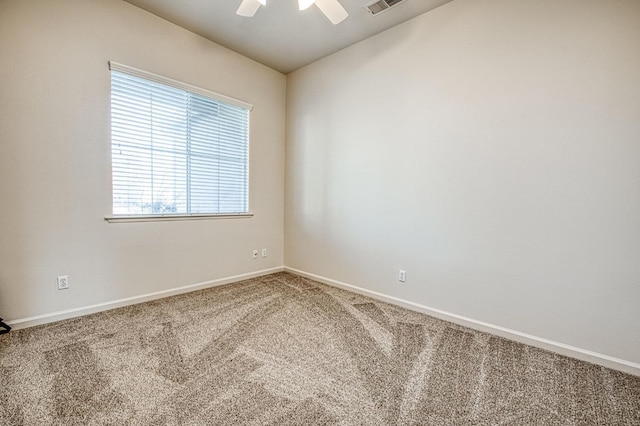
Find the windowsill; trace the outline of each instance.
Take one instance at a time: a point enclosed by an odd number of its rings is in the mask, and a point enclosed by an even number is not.
[[[174,215],[142,215],[120,216],[108,216],[103,219],[109,223],[120,223],[143,222],[172,221],[197,220],[224,219],[236,219],[249,218],[253,217],[254,213],[237,213],[235,214],[186,214],[182,215],[178,214]]]

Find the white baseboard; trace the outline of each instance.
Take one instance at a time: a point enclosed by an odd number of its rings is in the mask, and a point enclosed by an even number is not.
[[[554,352],[563,355],[635,375],[640,377],[640,364],[591,351],[499,326],[476,320],[441,310],[373,291],[318,275],[283,266],[208,281],[161,291],[108,302],[8,321],[6,323],[16,330],[49,323],[145,302],[162,298],[217,286],[284,271],[305,277],[333,286],[351,291],[371,297],[375,299],[400,306],[460,325],[509,339],[514,341]]]
[[[450,322],[535,347],[551,351],[559,354],[638,376],[640,376],[640,364],[591,351],[503,327],[476,320],[441,310],[366,289],[285,266],[285,271],[330,285],[351,291],[415,311]]]
[[[137,304],[162,298],[240,281],[261,276],[283,271],[285,267],[277,267],[268,269],[208,281],[165,290],[122,299],[61,311],[8,321],[6,323],[16,330],[49,323],[90,314],[109,310],[120,307]]]

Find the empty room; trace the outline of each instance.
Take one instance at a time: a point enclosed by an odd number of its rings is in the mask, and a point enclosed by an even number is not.
[[[640,0],[0,0],[0,425],[640,425]]]

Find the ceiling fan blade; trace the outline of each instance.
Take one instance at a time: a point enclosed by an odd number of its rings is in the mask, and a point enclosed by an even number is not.
[[[339,2],[338,0],[316,0],[315,4],[326,16],[334,25],[338,24],[348,17],[348,12],[344,8]]]
[[[241,16],[250,17],[254,16],[261,4],[261,1],[257,0],[243,0],[238,9],[236,14]]]
[[[313,4],[315,3],[315,0],[298,0],[299,8],[299,10],[305,10]]]

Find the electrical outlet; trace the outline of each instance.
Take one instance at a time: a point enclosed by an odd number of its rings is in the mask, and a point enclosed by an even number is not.
[[[258,257],[258,250],[253,250],[252,254],[252,258],[255,259],[259,258]]]
[[[69,279],[68,275],[64,275],[66,276],[58,276],[57,279],[57,289],[60,290],[68,289],[69,287]]]
[[[399,270],[398,280],[401,282],[406,282],[406,271],[402,270]]]
[[[268,249],[264,248],[262,250],[262,255],[263,259],[265,257],[267,257],[267,250]]]

